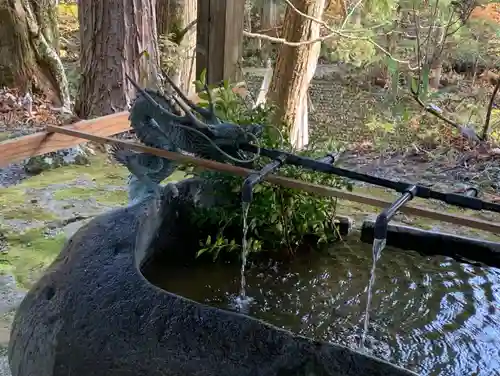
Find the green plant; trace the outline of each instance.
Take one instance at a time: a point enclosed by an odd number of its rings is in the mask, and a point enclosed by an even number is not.
[[[336,199],[314,196],[305,192],[263,183],[254,186],[254,197],[248,212],[248,241],[250,252],[257,252],[263,250],[285,250],[292,255],[297,249],[312,239],[317,243],[329,243],[338,237],[335,226]],[[241,236],[234,237],[234,230],[243,227],[243,211],[238,197],[244,178],[217,172],[198,171],[191,169],[192,173],[217,185],[217,192],[225,197],[236,197],[234,201],[221,207],[195,211],[193,220],[197,226],[204,227],[209,226],[219,228],[218,234],[214,237],[208,237],[202,244],[198,255],[209,253],[215,258],[222,252],[230,252],[241,248]],[[248,124],[268,124],[274,110],[269,107],[254,109],[248,109],[238,95],[234,94],[230,83],[224,83],[213,95],[217,114],[222,119],[238,124],[243,127]],[[337,177],[287,165],[279,170],[280,175],[313,183],[340,188],[351,187],[344,180]],[[293,150],[286,140],[280,140],[274,127],[266,127],[261,142],[263,147],[282,147],[285,151]],[[325,143],[317,142],[305,151],[298,153],[314,158],[323,157],[326,153]],[[258,169],[270,162],[267,158],[262,157],[254,167]],[[200,99],[207,99],[202,94]],[[232,235],[228,229],[232,229]]]

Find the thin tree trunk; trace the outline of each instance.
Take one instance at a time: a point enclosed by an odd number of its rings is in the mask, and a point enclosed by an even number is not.
[[[347,7],[346,0],[330,0],[326,2],[326,7],[324,13],[325,19],[328,19],[330,22],[338,24],[343,22],[347,16]]]
[[[244,22],[244,29],[251,32],[252,30],[252,12],[253,4],[252,0],[245,0]]]
[[[307,93],[309,85],[314,75],[320,51],[320,43],[316,43],[293,47],[282,44],[274,71],[269,94],[269,100],[277,106],[276,119],[276,124],[284,124],[288,127],[288,131],[291,143],[299,149],[308,144],[307,99]],[[320,26],[316,23],[299,15],[291,9],[287,7],[284,24],[284,38],[289,41],[298,42],[313,39],[319,36]],[[300,11],[316,18],[321,18],[325,5],[325,0],[293,0],[292,2]]]
[[[169,41],[177,47],[162,51],[166,54],[169,54],[170,66],[167,72],[178,86],[186,93],[190,94],[194,93],[194,81],[196,77],[196,36],[197,0],[157,0],[157,22],[158,34],[164,37],[169,36],[174,39]]]
[[[253,0],[245,0],[244,22],[243,25],[244,30],[251,32],[253,29],[252,22]],[[261,50],[262,43],[260,39],[256,38],[252,38],[247,41],[247,47],[251,53],[254,53]]]
[[[63,65],[58,55],[59,35],[58,36],[55,2],[48,0],[0,0],[0,86],[14,87],[19,89],[23,92],[29,92],[34,89],[44,92],[56,105],[60,105],[68,110],[70,106],[69,88]]]
[[[442,74],[443,56],[443,48],[442,46],[445,41],[445,27],[439,27],[436,31],[437,36],[436,37],[436,45],[433,58],[432,59],[432,76],[428,85],[432,88],[437,89],[439,88]]]
[[[126,78],[126,73],[141,85],[154,87],[157,81],[159,64],[157,44],[155,0],[81,0],[79,4],[80,35],[81,41],[81,81],[76,110],[78,115],[83,118],[98,116],[126,110],[134,96],[135,90]]]
[[[278,12],[276,0],[264,0],[261,10],[261,30],[266,34],[271,36],[276,37],[277,35],[275,28],[277,26],[278,18]],[[262,61],[266,62],[271,55],[272,44],[268,41],[263,40],[261,43],[261,57]]]
[[[170,6],[171,0],[156,0],[156,18],[157,34],[160,36],[168,36],[168,27],[170,12]]]

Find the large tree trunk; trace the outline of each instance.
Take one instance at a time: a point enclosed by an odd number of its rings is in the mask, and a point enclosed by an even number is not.
[[[81,51],[80,60],[82,72],[78,98],[76,105],[76,113],[83,118],[99,116],[127,110],[136,91],[126,78],[127,74],[142,86],[154,87],[157,81],[159,64],[156,29],[156,23],[151,21],[156,19],[155,0],[80,0],[78,9],[80,24]]]
[[[55,2],[51,0],[0,0],[0,86],[17,88],[24,92],[34,90],[40,90],[46,94],[50,100],[66,109],[70,108],[70,101],[68,84],[64,69],[58,54],[59,37],[58,33]]]
[[[170,37],[169,41],[175,48],[164,47],[164,53],[169,61],[167,73],[182,90],[189,95],[193,94],[195,88],[193,83],[196,77],[196,36],[197,0],[157,0],[157,22],[158,34],[163,37]]]
[[[288,128],[289,138],[293,146],[299,149],[308,144],[307,93],[309,85],[314,75],[320,51],[320,42],[293,47],[283,44],[279,52],[270,87],[269,100],[277,106],[276,119],[276,124],[285,124]],[[293,42],[298,42],[313,39],[319,37],[320,27],[317,23],[299,15],[289,6],[286,11],[284,23],[284,39]],[[293,0],[292,2],[298,10],[315,18],[321,18],[325,5],[325,0]]]

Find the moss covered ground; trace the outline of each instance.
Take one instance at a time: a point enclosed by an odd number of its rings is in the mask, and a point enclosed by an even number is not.
[[[38,278],[45,267],[49,265],[61,249],[67,237],[72,234],[65,229],[66,223],[73,223],[75,219],[88,218],[127,203],[127,182],[128,170],[101,157],[92,158],[92,163],[86,166],[72,165],[51,170],[25,180],[18,185],[7,188],[0,188],[0,267],[0,271],[12,273],[22,287],[28,287]],[[169,180],[178,180],[184,178],[184,173],[173,173]]]

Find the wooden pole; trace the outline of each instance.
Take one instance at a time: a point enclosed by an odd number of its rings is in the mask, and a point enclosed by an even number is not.
[[[243,41],[243,25],[245,6],[245,0],[198,0],[197,45],[197,65],[196,74],[198,79],[205,68],[209,84],[218,84],[224,80],[228,80],[231,82],[237,82],[241,80],[241,70],[239,66],[239,60],[242,55]]]
[[[85,141],[82,138],[74,137],[58,133],[37,132],[33,134],[12,139],[0,142],[0,168],[14,162],[75,146]],[[129,112],[125,111],[87,120],[83,120],[65,127],[65,128],[77,130],[99,136],[110,136],[131,130],[129,120]],[[236,94],[244,97],[248,94],[244,83],[242,82],[233,86],[232,91]],[[198,103],[200,99],[196,94],[189,97],[194,103]],[[217,88],[212,92],[217,94]]]
[[[13,162],[21,161],[27,158],[37,156],[75,146],[83,142],[80,138],[73,137],[57,133],[48,134],[45,132],[37,132],[37,133],[0,142],[0,167],[6,166]],[[128,120],[129,112],[125,111],[93,119],[80,121],[68,127],[75,130],[85,131],[98,136],[110,136],[130,130],[130,125]]]
[[[55,132],[100,143],[118,144],[135,151],[148,153],[169,159],[181,163],[190,163],[202,168],[209,170],[224,172],[244,177],[255,171],[233,165],[212,161],[177,153],[145,146],[137,143],[106,137],[98,136],[73,129],[64,128],[55,126],[47,126],[47,132]],[[288,178],[275,175],[270,175],[265,177],[266,181],[288,188],[302,190],[310,193],[328,197],[332,197],[360,203],[376,207],[384,208],[392,204],[392,201],[367,195],[356,193]],[[405,206],[399,211],[404,213],[462,226],[500,234],[500,223],[495,223],[486,221],[468,216],[463,216],[455,215],[416,206]]]

